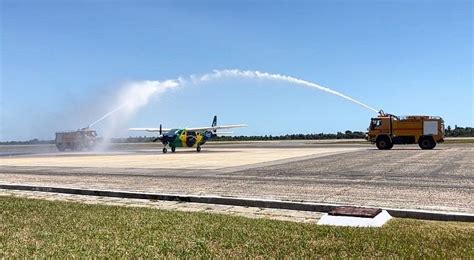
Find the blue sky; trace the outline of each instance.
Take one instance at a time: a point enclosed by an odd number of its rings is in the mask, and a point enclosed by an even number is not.
[[[136,80],[165,80],[193,74],[203,74],[216,69],[232,68],[285,74],[311,81],[336,90],[377,108],[399,115],[419,114],[440,115],[449,125],[474,126],[472,53],[473,49],[473,5],[471,1],[172,1],[26,1],[1,0],[1,49],[0,140],[53,139],[55,131],[83,127],[110,110],[109,104],[124,83]],[[373,112],[326,93],[285,83],[230,79],[181,88],[158,97],[122,125],[120,136],[137,135],[126,131],[128,127],[158,126],[161,122],[165,127],[184,126],[200,126],[210,124],[214,114],[218,114],[220,123],[248,123],[248,128],[236,130],[236,134],[276,134],[344,131],[348,129],[365,131]],[[100,135],[101,125],[97,125]]]

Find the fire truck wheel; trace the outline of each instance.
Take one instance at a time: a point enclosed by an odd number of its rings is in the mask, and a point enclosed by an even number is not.
[[[394,145],[391,141],[389,145],[387,148],[389,150],[393,148]]]
[[[63,145],[59,145],[58,148],[58,150],[62,152],[65,151],[65,147]]]
[[[376,144],[377,148],[381,150],[387,150],[392,148],[393,146],[392,142],[390,141],[389,137],[386,136],[382,136],[377,139]]]
[[[436,145],[432,137],[424,137],[420,139],[419,144],[420,148],[424,150],[429,149],[433,149]]]

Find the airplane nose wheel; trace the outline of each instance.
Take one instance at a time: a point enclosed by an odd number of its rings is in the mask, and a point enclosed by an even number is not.
[[[201,147],[199,146],[197,146],[196,150],[197,148],[197,152],[200,152],[201,151]]]
[[[162,152],[163,150],[163,153],[167,153],[167,148],[165,148],[167,147],[163,148]]]

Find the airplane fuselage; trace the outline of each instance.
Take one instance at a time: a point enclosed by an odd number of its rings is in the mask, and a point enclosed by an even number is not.
[[[185,129],[172,129],[163,135],[161,142],[165,145],[169,145],[171,147],[196,147],[200,146],[204,144],[214,136],[213,131],[189,131]]]

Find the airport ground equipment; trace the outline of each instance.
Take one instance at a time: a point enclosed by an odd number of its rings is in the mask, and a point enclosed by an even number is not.
[[[80,151],[84,149],[92,149],[96,143],[96,139],[97,135],[96,131],[89,128],[83,128],[76,131],[71,131],[57,132],[56,135],[55,142],[56,146],[60,151],[64,151],[68,149],[75,151]]]
[[[372,118],[370,124],[367,135],[367,139],[372,143],[375,143],[378,149],[384,150],[388,150],[392,148],[394,144],[418,144],[421,149],[433,149],[437,143],[440,143],[444,141],[444,122],[441,117],[431,116],[416,116],[418,115],[400,117],[390,114],[386,114],[381,110],[378,117]]]

